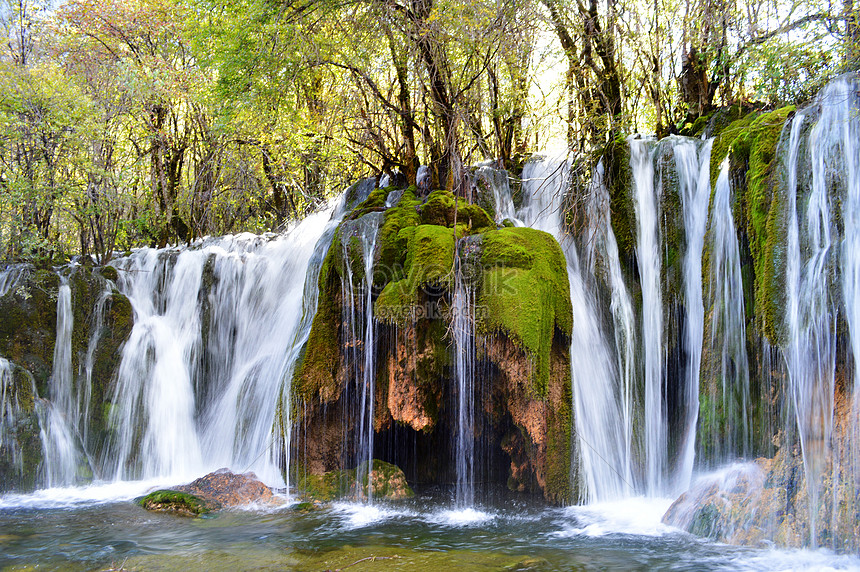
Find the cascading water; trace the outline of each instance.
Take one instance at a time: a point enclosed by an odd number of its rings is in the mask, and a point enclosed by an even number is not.
[[[577,407],[577,432],[584,475],[584,499],[594,502],[621,498],[635,493],[633,432],[636,376],[636,318],[631,299],[624,281],[616,239],[610,221],[609,193],[604,183],[604,172],[602,162],[596,166],[589,190],[588,215],[589,224],[584,246],[587,259],[587,269],[582,277],[605,275],[609,283],[611,312],[615,346],[614,369],[607,362],[611,359],[603,345],[587,340],[599,340],[592,326],[585,329],[586,339],[577,341],[578,346],[596,348],[590,363],[584,352],[576,351],[577,364],[574,377],[575,400],[582,404]],[[590,379],[599,379],[611,372],[612,383],[592,383]],[[600,369],[593,372],[586,368],[596,366]]]
[[[856,383],[858,352],[858,301],[855,296],[859,285],[857,208],[858,186],[858,136],[860,128],[857,80],[843,77],[830,84],[819,96],[815,104],[798,112],[787,129],[788,139],[785,149],[786,193],[788,218],[786,257],[786,346],[784,350],[789,377],[790,395],[803,457],[809,500],[810,543],[814,546],[819,542],[818,517],[821,507],[820,490],[827,471],[835,478],[840,460],[832,451],[836,390],[837,318],[843,312],[848,326],[855,365],[854,378]],[[838,285],[831,279],[839,265],[842,277],[842,305],[835,292]],[[837,220],[838,215],[842,217],[842,241]]]
[[[631,493],[633,480],[631,472],[631,406],[632,331],[623,329],[632,325],[632,310],[621,279],[616,249],[613,256],[614,237],[608,227],[601,227],[608,255],[607,260],[611,269],[618,272],[613,277],[615,312],[624,325],[617,334],[623,340],[619,345],[622,355],[614,356],[603,331],[592,284],[588,275],[581,267],[578,253],[573,240],[564,236],[562,203],[568,188],[569,163],[566,156],[528,162],[523,171],[523,192],[527,202],[518,214],[523,224],[549,232],[561,243],[566,257],[574,324],[570,349],[574,407],[580,470],[584,476],[582,497],[594,501],[617,498]],[[618,375],[617,363],[621,364],[623,376]]]
[[[491,190],[495,209],[495,221],[500,224],[505,220],[515,220],[516,214],[508,174],[506,170],[495,168],[493,165],[483,164],[475,172],[476,178]]]
[[[737,453],[748,459],[750,452],[750,426],[751,404],[749,381],[749,365],[746,348],[746,333],[743,283],[739,248],[732,209],[733,195],[729,177],[729,162],[727,157],[722,163],[714,192],[708,236],[710,259],[708,273],[707,301],[710,314],[710,335],[706,345],[710,353],[708,367],[719,387],[704,388],[707,434],[700,436],[700,448],[704,453],[702,462],[716,465],[730,461]],[[728,421],[720,423],[721,418]]]
[[[661,260],[657,197],[654,185],[654,146],[650,140],[631,138],[629,142],[631,156],[630,161],[635,190],[635,206],[637,218],[637,254],[642,294],[642,326],[641,345],[644,356],[644,375],[645,401],[644,405],[645,479],[647,493],[653,496],[663,492],[663,481],[667,463],[666,450],[667,433],[665,404],[662,393],[663,377],[663,350],[662,337],[663,327],[662,292],[660,284]]]
[[[704,317],[702,275],[702,254],[708,218],[708,209],[710,197],[710,157],[713,140],[707,140],[699,151],[694,141],[681,139],[674,144],[675,163],[681,188],[681,199],[684,215],[686,242],[686,251],[684,259],[684,273],[686,320],[686,345],[687,359],[685,381],[686,411],[684,432],[679,450],[681,458],[674,488],[676,495],[688,489],[691,480],[695,455],[696,428],[699,408],[699,385],[704,326]]]
[[[373,313],[373,270],[377,235],[384,217],[384,213],[370,213],[354,221],[349,221],[341,226],[341,240],[345,270],[342,281],[343,319],[348,349],[347,371],[356,390],[356,410],[351,418],[357,421],[358,425],[354,450],[356,473],[355,489],[357,497],[372,503],[372,488],[369,482],[373,459],[375,392],[376,323]],[[353,270],[353,261],[361,263],[360,275]],[[361,281],[360,288],[355,289],[355,277]]]
[[[43,449],[44,469],[44,481],[47,487],[66,486],[73,484],[82,455],[78,442],[78,405],[75,393],[72,367],[71,342],[73,323],[71,292],[67,277],[62,276],[58,294],[56,339],[53,360],[53,369],[49,384],[49,401],[43,400],[38,408],[41,429],[40,434]]]
[[[474,312],[474,292],[465,282],[461,261],[461,256],[458,252],[456,259],[454,297],[452,303],[452,323],[455,359],[455,373],[457,384],[457,413],[455,453],[456,476],[455,504],[458,510],[474,506],[474,424],[473,420],[475,367]]]
[[[710,193],[709,172],[711,143],[675,136],[656,144],[653,140],[631,137],[629,141],[631,155],[630,164],[634,186],[637,238],[636,250],[642,296],[642,325],[641,344],[644,360],[644,477],[646,493],[650,496],[681,493],[689,486],[694,467],[696,429],[699,406],[699,385],[704,325],[702,273],[702,253],[707,225]],[[664,291],[663,280],[669,280],[663,267],[665,258],[671,264],[669,251],[682,247],[669,244],[670,236],[664,236],[663,226],[683,224],[683,295],[674,301],[671,294]],[[667,351],[667,323],[664,311],[666,303],[680,304],[683,309],[680,331],[684,332],[678,367],[684,379],[670,379]],[[682,215],[674,224],[665,220],[670,214],[661,211],[661,201],[670,200],[677,191]],[[670,436],[670,414],[680,417],[679,437]],[[673,155],[672,168],[664,163],[658,172],[654,164],[669,152]],[[670,392],[680,396],[670,412],[668,401]],[[676,440],[674,459],[669,459],[670,445]]]
[[[260,478],[274,485],[283,486],[279,455],[290,458],[283,431],[290,423],[277,420],[280,395],[287,393],[294,361],[307,334],[308,320],[303,318],[303,296],[308,268],[321,236],[330,242],[337,219],[330,221],[332,208],[307,218],[281,237],[259,237],[248,235],[207,240],[196,249],[142,250],[113,263],[119,272],[118,289],[129,298],[135,313],[134,327],[124,349],[113,394],[110,421],[118,430],[103,460],[111,479],[153,478],[186,479],[226,465],[238,471],[254,470]]]
[[[0,358],[0,448],[9,452],[12,466],[19,476],[23,474],[25,468],[22,448],[17,439],[17,425],[22,415],[22,408],[14,387],[13,370],[12,364],[4,358]]]

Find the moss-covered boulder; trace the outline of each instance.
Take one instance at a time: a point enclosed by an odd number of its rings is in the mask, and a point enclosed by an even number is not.
[[[368,482],[370,486],[370,493],[373,499],[400,500],[412,497],[414,493],[409,486],[402,470],[394,465],[374,458],[372,465],[372,469],[369,474],[364,474],[362,483],[357,481],[357,469],[339,470],[329,471],[320,475],[301,473],[297,486],[306,499],[319,501],[330,501],[342,498],[367,498]]]
[[[409,464],[407,473],[422,482],[451,482],[453,467],[428,466],[451,458],[456,402],[451,381],[455,375],[451,328],[456,272],[461,272],[464,285],[472,290],[475,302],[475,331],[480,340],[476,364],[485,388],[480,406],[489,425],[483,438],[496,466],[504,456],[511,467],[506,477],[512,489],[536,493],[558,502],[570,500],[571,397],[568,350],[572,318],[565,258],[553,236],[533,229],[509,227],[499,230],[482,207],[472,205],[446,191],[433,191],[423,203],[410,188],[389,201],[390,189],[376,189],[342,223],[327,254],[319,279],[319,304],[304,355],[293,379],[294,417],[301,428],[296,461],[301,468],[303,486],[317,499],[349,494],[341,485],[355,479],[344,475],[343,463],[355,457],[354,444],[357,428],[355,403],[361,375],[349,356],[364,345],[364,332],[347,331],[344,296],[350,292],[346,269],[351,268],[354,287],[361,287],[365,277],[356,278],[356,267],[366,247],[356,241],[356,226],[379,216],[374,255],[373,279],[374,351],[374,427],[377,443],[407,439],[423,452],[420,460]]]
[[[554,337],[558,331],[566,340],[570,338],[572,323],[572,312],[566,261],[559,245],[551,235],[542,231],[520,227],[495,230],[484,234],[480,261],[483,272],[481,288],[477,300],[477,328],[479,333],[486,335],[502,332],[525,352],[532,369],[533,390],[538,397],[546,395],[550,370],[550,355]]]

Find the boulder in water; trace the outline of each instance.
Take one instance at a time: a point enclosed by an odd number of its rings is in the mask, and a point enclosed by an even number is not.
[[[271,489],[259,480],[254,473],[236,474],[225,468],[223,468],[197,479],[188,485],[183,485],[171,490],[161,490],[150,493],[137,501],[142,507],[148,510],[173,513],[186,516],[195,516],[225,508],[232,508],[250,505],[277,506],[283,502],[279,497],[275,496]]]
[[[274,506],[282,504],[282,500],[274,495],[271,489],[259,480],[254,473],[235,474],[228,469],[223,468],[197,479],[188,485],[177,487],[178,491],[189,493],[202,499],[211,505],[219,505],[224,508],[231,508],[245,506],[252,504]]]

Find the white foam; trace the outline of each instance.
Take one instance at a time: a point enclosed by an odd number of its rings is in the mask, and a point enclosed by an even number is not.
[[[379,523],[386,520],[398,517],[415,515],[411,511],[405,510],[400,510],[384,505],[371,505],[356,503],[333,503],[332,510],[342,518],[346,527],[351,529],[360,528]]]
[[[38,490],[28,494],[11,493],[0,496],[0,509],[21,508],[41,509],[78,507],[82,505],[105,504],[128,501],[145,494],[157,488],[163,488],[177,485],[177,481],[151,480],[141,481],[119,481],[108,483],[97,483],[82,487],[59,487]]]
[[[470,526],[487,522],[493,520],[496,515],[492,513],[483,512],[474,508],[466,508],[455,510],[443,510],[426,515],[425,520],[430,523],[454,527]]]
[[[824,549],[815,550],[803,549],[773,549],[762,551],[758,551],[738,559],[726,565],[725,570],[749,570],[775,572],[796,572],[807,571],[811,572],[850,571],[860,571],[860,558],[854,555],[839,555]]]
[[[566,525],[554,535],[562,537],[574,537],[579,536],[596,537],[614,534],[620,534],[644,536],[661,536],[673,533],[678,533],[679,529],[663,524],[661,519],[674,500],[665,498],[632,497],[616,501],[597,503],[581,506],[574,506],[564,509],[565,516],[573,519],[573,522]]]

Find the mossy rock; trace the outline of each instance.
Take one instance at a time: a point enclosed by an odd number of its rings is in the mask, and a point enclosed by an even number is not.
[[[5,434],[0,442],[0,492],[9,491],[26,491],[35,489],[43,454],[40,436],[41,430],[36,409],[36,400],[38,396],[34,393],[34,382],[30,372],[9,361],[7,375],[0,378],[0,394],[3,400],[0,404],[4,413],[3,428]]]
[[[766,113],[750,113],[732,122],[719,133],[714,142],[711,159],[711,182],[714,189],[722,161],[728,156],[733,173],[732,180],[736,187],[735,219],[738,226],[745,229],[753,262],[754,300],[747,306],[755,317],[756,330],[777,345],[783,336],[780,331],[782,323],[784,260],[780,257],[786,240],[785,217],[785,197],[775,182],[777,147],[786,121],[794,111],[793,105]]]
[[[384,285],[389,282],[403,279],[408,273],[406,266],[406,255],[408,248],[410,233],[409,229],[420,225],[420,218],[417,208],[422,202],[416,198],[414,186],[404,191],[400,201],[393,207],[385,211],[385,218],[379,230],[378,237],[378,245],[379,258],[374,269],[374,284]]]
[[[318,304],[307,343],[293,377],[292,390],[302,400],[327,402],[335,399],[339,392],[337,377],[340,362],[341,288],[340,268],[342,264],[342,247],[340,241],[340,231],[337,230],[321,267],[318,279]]]
[[[420,317],[416,314],[419,304],[435,292],[450,290],[453,282],[453,273],[455,238],[453,229],[434,225],[420,225],[402,230],[400,234],[407,242],[404,270],[405,278],[387,284],[376,301],[375,310],[376,318],[384,323],[403,325]]]
[[[431,193],[425,202],[420,208],[420,219],[422,224],[452,227],[455,223],[455,217],[458,224],[465,224],[466,234],[473,234],[497,227],[488,213],[478,205],[469,203],[463,198],[457,198],[450,191],[438,190]]]
[[[566,261],[559,245],[549,233],[529,228],[504,228],[483,234],[483,253],[481,259],[483,271],[482,284],[477,300],[476,317],[478,333],[486,335],[500,330],[522,348],[534,364],[534,386],[538,395],[545,393],[550,372],[550,353],[556,330],[569,340],[572,327],[572,315]]]
[[[157,490],[134,501],[143,508],[150,511],[157,512],[165,512],[179,516],[194,517],[203,515],[219,508],[206,503],[203,499],[191,494],[172,490]]]
[[[307,499],[326,502],[342,498],[363,496],[368,486],[368,475],[364,475],[364,481],[359,485],[357,481],[357,469],[329,471],[321,475],[306,474],[300,475],[297,485],[299,489]],[[403,471],[397,466],[374,458],[372,465],[372,470],[369,477],[372,488],[372,497],[377,499],[398,500],[413,497],[414,493],[408,485]]]
[[[602,156],[604,163],[605,180],[610,198],[611,224],[621,256],[629,263],[635,258],[637,239],[637,226],[634,200],[633,196],[629,144],[623,137],[619,136],[608,143],[604,149]]]

